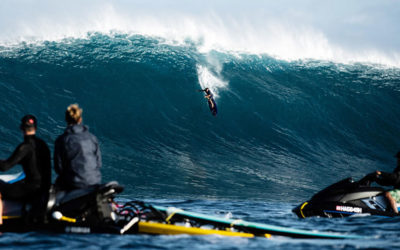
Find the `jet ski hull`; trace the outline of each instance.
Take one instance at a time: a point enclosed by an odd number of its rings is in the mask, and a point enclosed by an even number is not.
[[[299,218],[303,218],[315,216],[326,217],[338,217],[359,216],[372,215],[388,217],[393,217],[398,215],[392,209],[385,195],[385,190],[378,187],[374,187],[364,186],[357,182],[354,182],[351,178],[347,178],[324,189],[316,194],[309,200],[300,204],[293,209],[293,211]]]

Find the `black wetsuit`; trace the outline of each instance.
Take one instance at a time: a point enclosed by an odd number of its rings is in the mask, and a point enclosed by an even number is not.
[[[394,173],[381,172],[381,174],[377,176],[375,181],[380,185],[385,186],[394,186],[395,189],[400,189],[400,165],[396,167],[396,169],[392,172]]]
[[[206,95],[210,96],[209,97],[208,100],[209,108],[213,116],[216,116],[217,114],[217,108],[216,103],[213,97],[213,95],[209,89],[207,90],[205,90]]]
[[[395,189],[400,189],[400,165],[398,165],[395,170],[391,173],[381,171],[381,175],[377,175],[375,171],[367,175],[362,179],[360,181],[361,184],[365,184],[369,185],[371,182],[375,182],[380,185],[383,186],[394,186]]]
[[[42,191],[47,190],[51,184],[51,162],[50,151],[46,143],[42,140],[33,135],[23,137],[25,141],[19,145],[7,160],[0,160],[0,171],[6,171],[19,163],[22,167],[26,177],[21,181],[12,184],[4,183],[0,183],[0,192],[5,199],[23,199]]]

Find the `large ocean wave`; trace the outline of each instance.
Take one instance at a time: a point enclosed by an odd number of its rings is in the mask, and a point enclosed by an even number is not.
[[[358,177],[376,169],[391,170],[395,163],[392,156],[400,147],[398,140],[400,128],[400,69],[381,65],[356,63],[348,64],[319,60],[302,60],[288,61],[265,55],[246,53],[232,53],[215,50],[204,52],[190,39],[182,44],[169,44],[164,38],[120,33],[113,34],[89,33],[83,38],[66,38],[58,41],[24,42],[0,48],[0,109],[1,157],[5,158],[21,139],[18,127],[20,117],[27,113],[33,113],[38,116],[41,136],[51,145],[64,128],[63,112],[70,103],[78,103],[84,108],[84,121],[99,138],[104,158],[104,180],[117,180],[127,187],[127,195],[150,197],[195,197],[253,199],[296,201],[343,177],[352,176]],[[197,90],[209,86],[216,95],[219,113],[215,118],[210,114],[206,100]]]

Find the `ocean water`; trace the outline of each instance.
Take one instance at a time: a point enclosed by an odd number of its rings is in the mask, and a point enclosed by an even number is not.
[[[329,56],[315,57],[308,53],[297,55],[290,58],[252,51],[211,48],[209,40],[191,38],[173,40],[163,35],[141,32],[105,31],[96,28],[82,35],[68,34],[51,39],[41,33],[39,39],[25,36],[11,42],[0,35],[0,158],[7,158],[22,139],[18,127],[20,118],[27,113],[36,114],[39,124],[38,135],[53,148],[54,140],[65,129],[64,110],[70,103],[79,103],[83,109],[84,122],[99,139],[103,156],[103,182],[116,180],[126,188],[119,200],[140,199],[154,204],[179,207],[191,211],[225,216],[295,228],[356,234],[368,236],[368,240],[304,240],[275,237],[268,239],[235,239],[216,236],[80,235],[62,235],[45,232],[33,232],[25,234],[3,233],[0,237],[0,247],[16,249],[20,248],[57,249],[61,247],[95,249],[129,248],[150,249],[250,249],[270,248],[291,249],[361,249],[365,248],[390,249],[399,247],[399,218],[387,219],[372,217],[360,217],[340,219],[313,218],[300,220],[291,212],[292,208],[311,197],[317,191],[341,179],[351,176],[357,179],[374,170],[392,171],[396,163],[393,156],[400,148],[400,69],[394,59],[348,61]],[[214,93],[219,113],[213,117],[203,96],[198,90],[208,86]]]

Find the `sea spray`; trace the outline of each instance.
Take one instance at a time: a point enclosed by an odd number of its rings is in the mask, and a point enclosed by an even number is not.
[[[201,89],[209,88],[212,92],[214,95],[215,99],[219,98],[219,92],[222,90],[226,89],[228,86],[228,82],[225,81],[220,78],[222,76],[217,76],[210,72],[206,67],[199,65],[197,65],[197,72],[199,83],[201,87]]]

